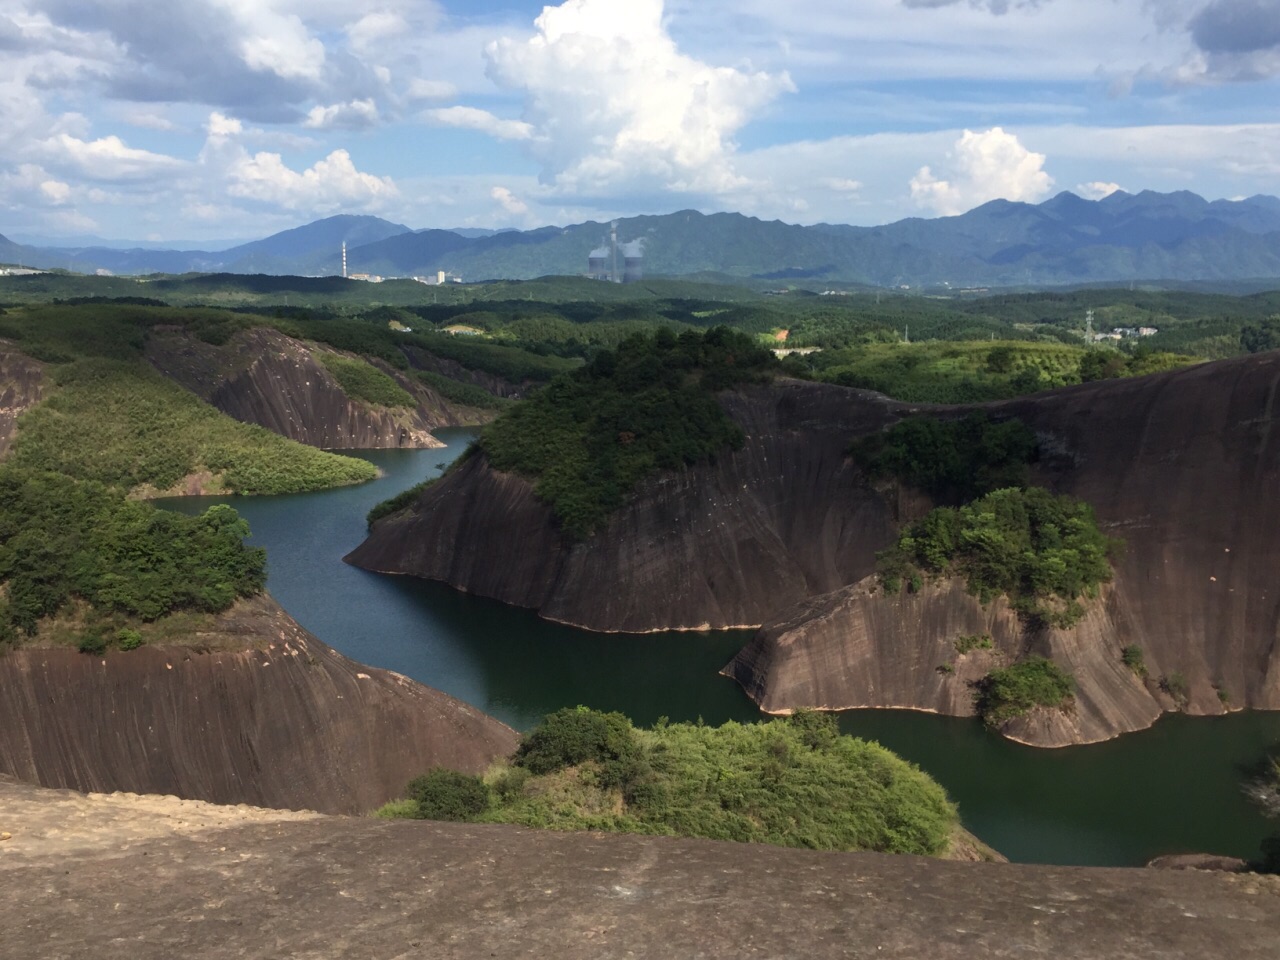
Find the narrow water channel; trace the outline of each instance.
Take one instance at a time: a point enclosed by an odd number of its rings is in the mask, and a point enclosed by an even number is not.
[[[368,508],[431,475],[461,452],[474,430],[440,430],[446,450],[360,452],[384,471],[382,479],[358,487],[291,496],[174,498],[159,504],[190,514],[216,503],[231,503],[252,525],[253,543],[268,549],[269,590],[303,626],[352,659],[399,672],[475,705],[517,728],[527,728],[552,709],[579,704],[623,712],[642,725],[667,715],[671,720],[750,721],[761,716],[737,685],[716,673],[750,636],[745,632],[598,635],[548,623],[529,613],[423,581],[372,574],[344,564],[340,558],[363,539]],[[978,722],[903,711],[854,711],[841,716],[844,731],[876,740],[932,773],[958,802],[966,826],[1015,861],[1132,866],[1164,853],[1200,851],[1247,857],[1257,855],[1260,839],[1280,826],[1263,818],[1239,793],[1239,766],[1255,761],[1269,744],[1280,741],[1280,713],[1238,714],[1217,719],[1167,717],[1150,730],[1104,744],[1060,750],[1036,750],[987,733]]]

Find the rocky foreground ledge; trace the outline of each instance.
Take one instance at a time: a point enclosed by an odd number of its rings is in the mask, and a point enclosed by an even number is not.
[[[538,833],[511,827],[357,819],[227,807],[157,797],[87,796],[0,781],[0,866],[0,898],[10,906],[0,932],[5,960],[154,960],[257,957],[330,958],[694,958],[797,957],[810,958],[1086,958],[1136,960],[1190,957],[1273,960],[1280,937],[1280,877],[1138,869],[1094,869],[954,863],[904,856],[820,853],[741,844],[618,835]]]

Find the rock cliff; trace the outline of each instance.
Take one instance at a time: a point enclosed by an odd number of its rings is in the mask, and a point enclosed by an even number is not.
[[[0,460],[7,453],[16,431],[17,418],[27,409],[42,401],[44,393],[44,365],[16,350],[10,343],[0,340]]]
[[[954,584],[935,586],[916,597],[887,598],[870,590],[875,552],[890,543],[899,522],[921,514],[930,504],[917,492],[870,484],[844,452],[850,440],[918,411],[951,417],[968,409],[915,407],[856,390],[786,381],[723,395],[723,404],[747,435],[745,449],[716,463],[649,478],[603,532],[580,544],[561,539],[549,510],[522,478],[497,473],[478,455],[428,490],[411,509],[383,520],[349,559],[367,568],[434,578],[589,629],[622,631],[769,624],[728,669],[765,708],[893,706],[966,714],[972,710],[968,685],[990,667],[974,653],[949,676],[937,673],[957,635],[991,631],[1005,661],[1033,652],[1053,657],[1081,680],[1074,713],[1025,717],[1005,730],[1016,738],[1043,745],[1084,742],[1147,726],[1166,708],[1207,715],[1241,707],[1280,710],[1280,497],[1280,434],[1274,428],[1280,379],[1280,352],[1228,360],[1141,378],[1092,383],[983,407],[996,415],[1020,417],[1039,434],[1043,451],[1034,482],[1091,502],[1105,531],[1126,541],[1113,581],[1074,630],[1029,633],[1000,604],[984,610]],[[1121,649],[1140,646],[1150,675],[1146,683],[1120,663]],[[1185,680],[1185,704],[1159,689],[1161,677]]]
[[[492,418],[489,412],[451,403],[422,383],[384,364],[381,368],[416,400],[415,408],[380,408],[348,397],[316,355],[325,348],[298,341],[273,330],[262,328],[239,332],[221,347],[206,343],[176,329],[154,331],[147,344],[147,357],[154,367],[223,412],[243,422],[256,423],[293,440],[326,449],[358,449],[441,446],[430,432],[439,427],[476,425]]]
[[[307,633],[267,596],[242,602],[183,647],[149,647],[94,658],[68,648],[14,650],[0,657],[0,772],[31,783],[86,791],[156,793],[209,801],[338,813],[364,813],[400,795],[409,779],[436,765],[481,773],[493,759],[513,751],[518,739],[513,730],[464,703],[398,675],[352,662]]]
[[[902,406],[870,393],[785,380],[775,385],[724,394],[723,403],[748,436],[744,449],[715,463],[648,477],[629,504],[612,515],[607,528],[581,544],[566,540],[527,480],[491,469],[483,455],[475,455],[430,487],[415,505],[376,524],[369,538],[346,559],[363,568],[440,580],[467,591],[536,610],[544,617],[599,631],[638,632],[757,625],[798,598],[830,591],[872,572],[875,550],[887,543],[894,529],[892,506],[862,482],[844,450],[852,436],[881,428],[899,414]]]

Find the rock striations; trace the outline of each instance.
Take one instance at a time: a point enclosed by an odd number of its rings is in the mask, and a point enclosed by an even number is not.
[[[323,348],[299,341],[271,329],[259,328],[237,333],[222,347],[206,343],[178,330],[156,330],[148,340],[147,355],[153,366],[223,412],[242,422],[259,424],[287,438],[325,449],[420,448],[442,446],[430,433],[438,427],[474,425],[490,419],[489,413],[451,403],[423,384],[384,365],[380,368],[415,398],[416,408],[381,408],[350,398],[316,356]]]
[[[973,712],[970,680],[1028,653],[1050,656],[1078,677],[1078,693],[1069,711],[1041,711],[1013,721],[1003,732],[1038,746],[1090,742],[1147,726],[1166,709],[1209,715],[1237,708],[1280,709],[1280,499],[1273,495],[1280,480],[1280,353],[1229,360],[1142,378],[1088,384],[986,406],[993,415],[1021,417],[1041,438],[1043,454],[1034,481],[1092,504],[1105,531],[1126,541],[1112,583],[1073,630],[1030,630],[999,602],[984,609],[956,583],[936,583],[917,595],[885,596],[870,579],[876,551],[889,544],[898,525],[930,506],[918,492],[872,486],[845,454],[849,441],[915,412],[952,417],[962,408],[922,408],[839,387],[786,381],[723,395],[726,408],[748,435],[745,449],[716,463],[648,479],[604,531],[584,543],[566,542],[527,481],[491,470],[480,454],[429,489],[412,507],[379,523],[349,560],[367,568],[437,579],[590,629],[628,631],[768,624],[727,669],[765,709],[898,707],[964,714]],[[996,649],[957,655],[953,641],[962,634],[991,632]],[[1121,650],[1131,644],[1142,649],[1149,676],[1143,679],[1121,663]]]
[[[94,658],[69,648],[11,650],[0,659],[0,773],[45,786],[100,792],[166,793],[189,799],[348,814],[365,813],[400,795],[409,779],[436,765],[480,773],[496,758],[514,751],[518,738],[513,730],[462,702],[396,674],[354,663],[311,636],[264,594],[221,615],[208,634],[192,637],[190,647],[149,647]]]

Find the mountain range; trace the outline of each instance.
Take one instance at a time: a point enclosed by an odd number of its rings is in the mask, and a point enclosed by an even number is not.
[[[1093,202],[1066,191],[1038,205],[996,199],[959,216],[932,219],[912,218],[877,227],[819,224],[805,227],[729,213],[704,214],[690,210],[617,220],[619,241],[644,241],[645,273],[671,276],[718,275],[734,280],[861,283],[884,287],[1057,285],[1131,281],[1223,281],[1280,278],[1280,199],[1268,196],[1210,202],[1190,192],[1130,194],[1120,191]],[[133,274],[207,272],[325,275],[341,274],[344,241],[349,272],[394,276],[432,275],[442,270],[470,281],[584,274],[589,252],[607,240],[609,224],[593,222],[523,231],[415,229],[373,216],[334,216],[221,251],[23,246],[0,236],[0,261],[35,267]]]

